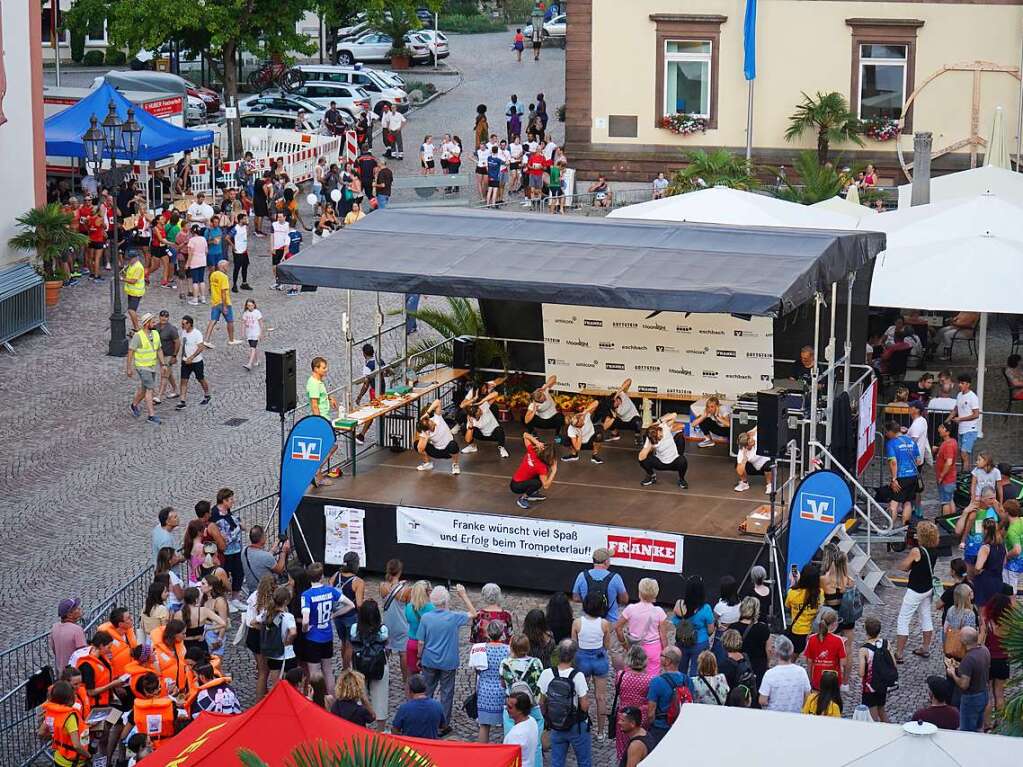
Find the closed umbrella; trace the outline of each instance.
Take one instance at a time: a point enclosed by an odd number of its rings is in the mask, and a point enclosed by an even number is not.
[[[992,128],[988,142],[984,165],[1009,170],[1010,166],[1009,154],[1006,142],[1003,111],[1002,106],[997,106],[993,117]]]

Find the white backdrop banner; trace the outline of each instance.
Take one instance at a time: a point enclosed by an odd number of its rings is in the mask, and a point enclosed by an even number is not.
[[[612,563],[627,567],[674,572],[682,572],[684,536],[654,531],[573,523],[559,521],[398,506],[396,521],[398,543],[471,551],[586,563],[591,562],[593,549],[604,547],[612,551]]]
[[[771,387],[773,380],[773,319],[758,316],[746,320],[726,314],[688,314],[677,312],[652,312],[624,309],[607,309],[543,303],[542,310],[547,375],[557,375],[559,390],[614,389],[627,377],[633,380],[633,391],[704,396],[714,394],[733,400],[740,394]]]

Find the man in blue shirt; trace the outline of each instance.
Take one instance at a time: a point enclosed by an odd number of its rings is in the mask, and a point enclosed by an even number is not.
[[[400,735],[430,739],[438,739],[445,723],[444,714],[441,704],[426,695],[427,687],[422,674],[414,674],[407,680],[411,698],[399,706],[393,719],[392,732]]]
[[[591,587],[603,589],[606,593],[607,611],[604,617],[613,624],[618,619],[620,608],[629,604],[629,598],[624,583],[620,575],[609,571],[609,561],[612,553],[606,548],[598,548],[593,551],[593,568],[578,574],[574,583],[572,595],[574,601],[582,603]]]
[[[301,594],[302,626],[306,640],[299,645],[300,652],[299,661],[310,666],[319,666],[328,690],[334,689],[333,664],[333,615],[353,610],[354,605],[341,591],[324,581],[324,566],[320,563],[312,563],[305,569],[313,585]]]
[[[210,220],[210,224],[205,231],[204,236],[208,243],[207,258],[207,264],[211,272],[223,257],[223,245],[224,233],[220,226],[220,217],[217,215],[213,215]]]
[[[445,724],[441,732],[442,736],[450,732],[450,728],[456,673],[459,666],[459,629],[476,616],[476,611],[466,594],[464,586],[458,584],[455,591],[467,607],[468,612],[455,612],[449,610],[450,593],[442,586],[436,586],[429,597],[435,609],[422,616],[418,632],[421,672],[426,684],[426,695],[431,699],[439,686]]]
[[[488,180],[487,199],[487,205],[490,206],[496,205],[498,201],[502,169],[505,169],[504,161],[499,154],[499,146],[495,143],[491,148],[491,153],[487,158],[487,176]]]
[[[903,519],[909,522],[913,509],[913,504],[919,484],[918,462],[920,458],[920,451],[914,439],[902,433],[900,425],[895,420],[889,420],[885,427],[886,440],[885,455],[891,475],[890,489],[891,497],[889,508],[893,518],[898,514],[900,503],[903,508]]]
[[[682,654],[678,647],[671,646],[662,651],[660,659],[660,674],[651,681],[648,688],[648,717],[651,722],[648,732],[654,744],[658,743],[667,733],[671,724],[668,720],[668,714],[679,687],[690,688],[690,682],[687,676],[679,670]]]

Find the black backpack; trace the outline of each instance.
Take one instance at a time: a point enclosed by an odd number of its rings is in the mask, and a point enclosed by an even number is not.
[[[569,731],[578,724],[580,719],[576,697],[574,679],[579,672],[573,668],[568,676],[564,678],[556,669],[554,677],[548,686],[546,694],[546,720],[550,729],[558,731]]]
[[[367,680],[376,681],[382,679],[386,668],[386,650],[385,641],[379,638],[379,633],[375,633],[372,637],[368,638],[357,632],[356,636],[352,639],[353,651],[352,659],[354,668],[365,676]]]
[[[591,593],[595,593],[600,597],[601,603],[601,608],[600,617],[606,618],[610,608],[609,593],[609,584],[614,575],[610,573],[604,578],[599,580],[594,578],[588,569],[583,573],[587,588],[587,596]]]
[[[278,613],[272,621],[268,622],[264,622],[260,629],[259,639],[260,647],[260,652],[264,657],[277,658],[283,657],[285,649],[281,626],[281,616],[284,613]]]
[[[743,659],[736,664],[735,683],[732,687],[743,686],[749,691],[752,697],[758,689],[757,677],[753,669],[749,657],[744,652]]]
[[[876,693],[896,688],[899,682],[899,672],[890,654],[887,640],[883,640],[880,648],[871,643],[866,643],[861,646],[871,652],[873,657],[867,682]]]

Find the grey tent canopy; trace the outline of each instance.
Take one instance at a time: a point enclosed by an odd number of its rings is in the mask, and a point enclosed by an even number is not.
[[[864,265],[886,246],[882,233],[714,225],[706,224],[561,217],[467,209],[403,209],[378,211],[278,265],[281,282],[337,288],[652,310],[778,316],[800,305]]]

